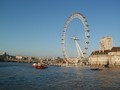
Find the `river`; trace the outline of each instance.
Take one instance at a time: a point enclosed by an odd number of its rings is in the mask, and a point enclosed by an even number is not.
[[[106,69],[99,71],[93,71],[88,67],[62,67],[48,66],[48,68],[44,69],[34,69],[30,63],[22,63],[4,62],[0,62],[0,90],[120,90],[120,69]]]

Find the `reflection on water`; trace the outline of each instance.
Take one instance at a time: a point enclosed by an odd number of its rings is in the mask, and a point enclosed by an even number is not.
[[[88,67],[56,67],[50,66],[46,69],[40,70],[42,69],[36,69],[31,66],[31,64],[23,63],[16,63],[0,62],[0,90],[120,90],[120,69],[105,69],[101,71],[93,71]]]

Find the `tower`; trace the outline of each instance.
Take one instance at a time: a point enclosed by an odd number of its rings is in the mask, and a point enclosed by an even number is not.
[[[108,36],[104,37],[103,36],[100,40],[100,50],[111,50],[111,49],[113,45],[112,44],[113,40],[112,42],[112,37]]]

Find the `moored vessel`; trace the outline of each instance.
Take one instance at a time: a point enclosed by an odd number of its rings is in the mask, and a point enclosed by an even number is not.
[[[42,64],[40,63],[35,63],[31,65],[37,69],[43,69],[47,68],[47,64],[46,66],[43,62]]]

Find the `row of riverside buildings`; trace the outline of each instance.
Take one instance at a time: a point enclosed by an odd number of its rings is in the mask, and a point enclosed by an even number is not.
[[[100,49],[98,50],[93,51],[89,57],[89,62],[92,67],[93,64],[93,66],[97,65],[102,66],[106,66],[107,64],[110,68],[110,65],[112,67],[116,66],[114,67],[119,66],[120,66],[120,47],[113,47],[113,42],[112,37],[108,36],[104,37],[103,36],[100,40]]]

